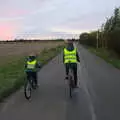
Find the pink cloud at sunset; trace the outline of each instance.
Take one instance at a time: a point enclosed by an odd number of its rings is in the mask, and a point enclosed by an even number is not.
[[[19,24],[18,26],[17,24],[10,22],[5,23],[7,22],[2,23],[4,22],[0,23],[0,39],[3,40],[7,40],[14,39],[15,34],[19,28]]]
[[[5,18],[8,17],[6,18],[11,17],[15,17],[27,15],[29,12],[26,10],[21,10],[17,9],[19,10],[9,9],[11,10],[0,11],[0,16],[3,18]]]
[[[99,0],[101,1],[93,0],[85,0],[83,1],[77,0],[29,0],[4,0],[0,1],[0,40],[12,39],[19,38],[32,38],[36,37],[41,38],[62,37],[64,38],[68,37],[72,38],[74,35],[79,34],[82,32],[87,31],[95,30],[101,27],[101,24],[105,22],[107,17],[111,16],[115,7],[120,5],[120,0]],[[39,36],[34,36],[39,33]]]
[[[8,16],[9,17],[14,17],[27,15],[29,12],[25,10],[9,10],[11,11],[7,11],[6,13]]]

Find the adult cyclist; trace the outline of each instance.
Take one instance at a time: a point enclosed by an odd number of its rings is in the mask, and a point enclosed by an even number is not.
[[[63,61],[65,65],[66,73],[66,79],[68,79],[68,77],[69,69],[72,68],[73,69],[74,79],[75,86],[73,87],[77,88],[78,87],[77,84],[78,79],[77,74],[77,62],[80,62],[80,59],[78,54],[77,49],[78,48],[74,47],[72,40],[68,40],[64,41],[66,42],[66,47],[64,48],[63,57]]]

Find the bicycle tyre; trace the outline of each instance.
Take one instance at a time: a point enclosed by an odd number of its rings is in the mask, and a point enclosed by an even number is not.
[[[69,92],[70,98],[72,98],[72,88],[70,86],[69,90],[70,94]]]
[[[69,85],[69,95],[71,99],[72,97],[72,93],[73,89],[72,84],[72,77],[70,75],[69,82],[70,82]]]
[[[26,99],[29,100],[31,97],[31,90],[32,90],[30,82],[27,80],[25,81],[24,90],[24,94]]]

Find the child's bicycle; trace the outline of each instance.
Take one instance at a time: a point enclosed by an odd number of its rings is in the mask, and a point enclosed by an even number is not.
[[[25,79],[24,90],[24,92],[25,98],[29,100],[31,97],[31,95],[32,89],[36,89],[37,88],[37,84],[36,86],[35,81],[33,77],[31,75],[29,79]]]

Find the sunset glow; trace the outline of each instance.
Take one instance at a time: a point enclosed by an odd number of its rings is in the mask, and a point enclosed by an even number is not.
[[[46,38],[71,38],[75,36],[80,36],[78,35],[82,32],[86,32],[100,28],[101,24],[106,20],[106,17],[108,17],[112,15],[113,11],[116,6],[120,6],[120,0],[105,0],[107,1],[102,0],[98,1],[99,0],[83,0],[85,1],[75,0],[72,1],[68,0],[18,0],[20,1],[14,0],[9,0],[8,2],[5,1],[1,1],[0,8],[1,9],[0,14],[0,40],[8,40],[18,38],[38,38],[42,39]]]

